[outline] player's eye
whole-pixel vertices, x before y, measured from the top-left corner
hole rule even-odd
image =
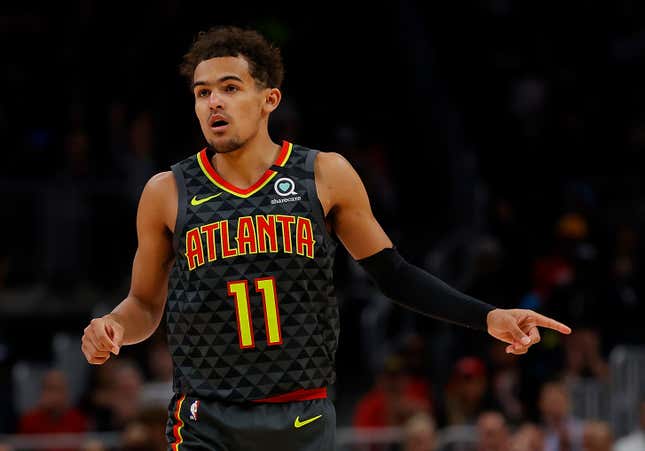
[[[226,85],[224,89],[226,91],[224,92],[232,93],[236,92],[240,89],[235,85]]]
[[[197,96],[200,97],[206,97],[210,95],[210,91],[207,89],[199,89],[197,92]]]

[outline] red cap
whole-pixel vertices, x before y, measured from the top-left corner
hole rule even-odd
[[[469,376],[482,377],[486,375],[486,369],[484,364],[482,360],[476,357],[463,357],[457,361],[455,365],[454,370],[455,375],[462,376]]]

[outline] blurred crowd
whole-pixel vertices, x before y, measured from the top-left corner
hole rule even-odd
[[[497,306],[530,308],[558,319],[574,329],[570,337],[544,331],[541,342],[522,358],[504,353],[504,346],[483,334],[422,317],[391,304],[340,247],[335,267],[341,313],[338,382],[331,392],[337,407],[339,426],[362,428],[398,427],[404,432],[399,446],[374,445],[369,451],[525,451],[645,451],[645,388],[629,401],[632,423],[616,422],[605,400],[615,394],[612,354],[619,347],[645,347],[644,225],[645,218],[645,90],[641,81],[645,75],[645,6],[634,0],[622,0],[600,9],[579,0],[559,6],[558,15],[540,3],[490,0],[456,7],[448,2],[401,2],[392,10],[375,11],[370,23],[355,15],[320,11],[320,24],[329,18],[354,39],[337,32],[322,44],[317,40],[321,27],[300,19],[296,9],[286,12],[281,22],[260,7],[253,23],[282,45],[287,67],[284,102],[270,120],[272,137],[343,154],[356,168],[366,185],[375,215],[404,256],[462,291]],[[131,261],[136,247],[135,218],[140,191],[150,176],[198,150],[202,144],[188,92],[175,69],[195,30],[213,23],[196,19],[175,0],[156,6],[135,4],[126,18],[95,1],[85,1],[62,22],[47,12],[7,15],[5,32],[17,38],[1,42],[7,65],[0,75],[0,137],[6,149],[0,173],[3,208],[0,215],[0,434],[117,432],[124,450],[165,449],[164,428],[173,375],[162,329],[146,343],[129,347],[105,365],[78,372],[57,363],[50,345],[56,332],[80,338],[88,319],[110,310],[128,291]],[[21,401],[18,363],[40,364],[39,394]],[[358,76],[362,89],[336,83],[341,103],[321,101],[319,88],[338,78],[335,66]],[[440,438],[463,426],[473,433],[469,443],[442,442]],[[67,69],[48,76],[57,89],[43,88],[41,65]],[[123,34],[102,27],[104,16],[121,24]],[[82,449],[99,451],[108,445],[89,438]],[[98,37],[108,33],[112,45],[95,49]],[[311,61],[312,53],[337,63],[323,66]],[[579,10],[603,21],[579,21]],[[25,93],[39,97],[40,105],[25,101]],[[555,15],[561,18],[545,30],[542,25]],[[230,22],[242,22],[246,16],[231,15]],[[382,53],[392,57],[384,71]]]
[[[433,397],[426,381],[405,370],[402,360],[390,359],[374,387],[358,400],[353,415],[353,425],[357,430],[390,427],[400,428],[400,438],[387,445],[371,444],[355,447],[357,451],[643,451],[645,444],[645,398],[640,403],[640,423],[625,436],[617,438],[608,421],[579,418],[572,412],[570,398],[566,383],[560,380],[547,382],[540,387],[537,403],[538,416],[534,419],[517,419],[500,405],[499,400],[487,386],[486,370],[482,362],[472,356],[458,360],[445,393],[445,400],[440,406]],[[50,451],[107,451],[115,448],[124,451],[161,451],[167,449],[165,430],[167,415],[166,407],[171,390],[171,363],[162,346],[157,346],[149,361],[159,371],[147,381],[136,361],[127,358],[111,360],[94,371],[92,382],[78,404],[71,401],[69,384],[65,372],[51,368],[43,374],[37,403],[18,416],[16,432],[20,434],[81,434],[80,446],[63,448],[50,438],[52,445],[44,448]],[[87,433],[106,431],[118,433],[117,444],[103,442]],[[468,434],[459,440],[444,438],[460,426],[469,426]],[[0,443],[0,451],[13,451],[12,446]]]

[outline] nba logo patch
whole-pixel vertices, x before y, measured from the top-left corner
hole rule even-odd
[[[191,404],[190,409],[190,416],[189,418],[194,421],[197,421],[198,417],[198,409],[200,404],[200,400],[196,400]]]

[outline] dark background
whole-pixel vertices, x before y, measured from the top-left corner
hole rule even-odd
[[[502,307],[530,306],[577,327],[590,328],[601,337],[603,357],[619,344],[642,344],[642,236],[644,216],[645,100],[645,5],[635,0],[596,3],[492,0],[473,2],[391,2],[360,7],[347,2],[308,2],[304,5],[214,2],[85,2],[25,2],[2,6],[0,13],[0,142],[3,146],[0,167],[0,337],[4,387],[11,386],[11,367],[19,360],[50,361],[52,335],[62,330],[79,336],[89,319],[112,308],[126,295],[136,242],[134,218],[139,192],[149,176],[198,151],[202,143],[187,84],[178,74],[178,66],[197,31],[223,23],[257,28],[282,48],[285,65],[284,102],[271,120],[272,137],[343,154],[356,168],[368,188],[375,213],[404,256],[467,293]],[[477,333],[416,316],[396,308],[385,314],[379,342],[370,342],[363,323],[373,292],[341,248],[337,268],[342,325],[336,397],[340,424],[350,422],[352,404],[372,383],[381,360],[409,334],[419,334],[427,347],[427,375],[438,392],[458,356],[472,354],[484,357],[492,340]],[[533,375],[538,384],[563,368],[561,344],[524,359],[523,363],[549,369]],[[540,273],[540,262],[556,255],[575,274],[574,281],[552,292],[552,272]],[[145,345],[136,345],[130,353],[145,353]],[[537,388],[522,398],[530,404]],[[364,361],[374,353],[377,363]]]

